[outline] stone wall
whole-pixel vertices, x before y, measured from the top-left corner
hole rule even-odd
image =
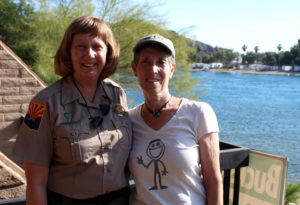
[[[22,117],[24,117],[27,111],[29,103],[32,98],[35,94],[47,85],[33,72],[30,69],[20,58],[15,55],[13,51],[6,46],[1,40],[0,43],[0,152],[4,153],[6,156],[14,161],[21,166],[21,162],[14,158],[11,154],[16,135],[20,125]]]

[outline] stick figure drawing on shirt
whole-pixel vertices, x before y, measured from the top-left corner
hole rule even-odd
[[[169,187],[162,185],[161,179],[161,175],[165,175],[168,173],[164,164],[162,160],[161,162],[161,159],[164,154],[165,150],[165,146],[163,142],[159,139],[155,139],[155,140],[150,141],[148,146],[147,149],[147,154],[150,159],[151,159],[149,163],[146,166],[143,161],[142,156],[138,157],[137,158],[137,163],[142,165],[147,168],[149,167],[152,162],[154,166],[154,186],[149,189],[150,190],[156,190],[158,189],[157,184],[157,178],[158,176],[159,188],[162,189],[166,189]],[[163,170],[162,171],[160,170],[159,164],[159,163],[163,166]],[[161,173],[160,175],[160,171],[161,171]]]

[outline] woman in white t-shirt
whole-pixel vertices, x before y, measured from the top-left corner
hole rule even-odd
[[[192,101],[184,98],[178,98],[169,94],[168,83],[175,70],[175,52],[173,44],[171,41],[158,34],[154,34],[141,38],[134,47],[134,59],[131,65],[134,73],[143,91],[145,102],[131,110],[129,114],[133,125],[133,143],[129,161],[129,168],[133,176],[136,188],[131,195],[131,204],[223,204],[222,178],[221,176],[219,158],[219,130],[216,116],[211,106],[203,102]]]

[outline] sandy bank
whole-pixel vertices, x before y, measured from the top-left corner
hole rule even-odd
[[[300,72],[290,71],[262,71],[246,69],[239,69],[225,68],[221,69],[217,68],[213,68],[213,69],[206,70],[202,69],[194,69],[191,71],[202,71],[219,72],[237,72],[241,73],[258,74],[265,74],[282,75],[291,75],[300,76]]]

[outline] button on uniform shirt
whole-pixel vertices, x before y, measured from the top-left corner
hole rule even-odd
[[[48,189],[71,198],[83,199],[93,197],[118,190],[128,185],[128,172],[125,168],[131,145],[131,138],[132,134],[130,121],[128,116],[125,92],[114,82],[110,80],[99,81],[95,97],[93,102],[85,101],[69,76],[58,81],[43,90],[35,96],[29,106],[29,109],[21,126],[15,146],[14,155],[22,159],[42,166],[49,167]],[[92,126],[90,117],[98,117],[103,119],[101,125],[95,128]]]

